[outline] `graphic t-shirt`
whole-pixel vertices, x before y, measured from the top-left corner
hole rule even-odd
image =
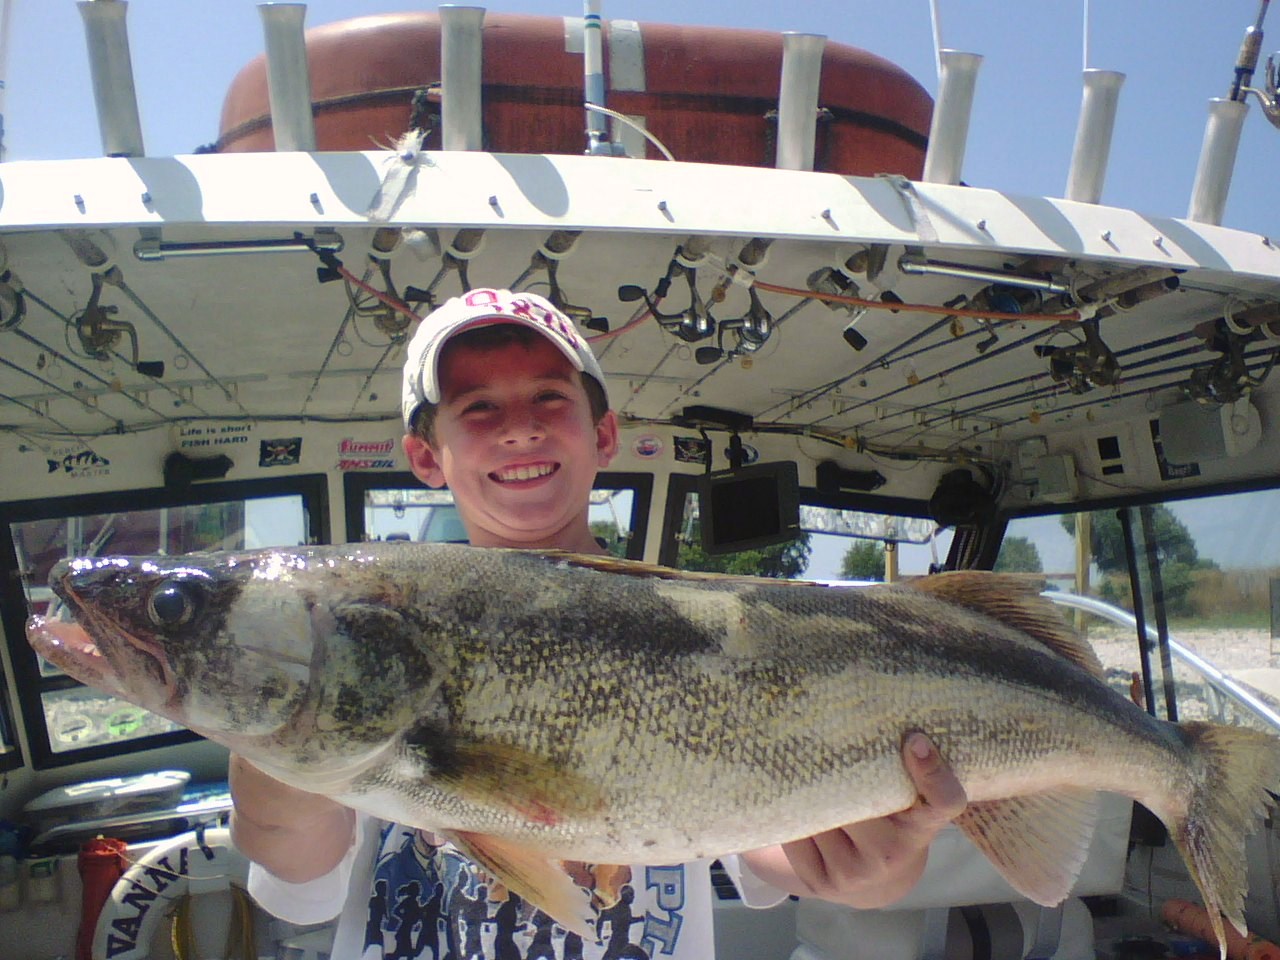
[[[332,960],[654,960],[703,960],[714,955],[710,860],[665,866],[616,866],[568,865],[573,880],[590,892],[598,908],[595,943],[567,930],[494,880],[450,844],[439,845],[431,835],[413,828],[361,817],[355,850],[333,873],[308,884],[288,884],[254,864],[250,873],[250,892],[268,911],[297,922],[316,922],[340,914]]]

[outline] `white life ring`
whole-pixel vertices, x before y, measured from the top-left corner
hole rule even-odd
[[[228,829],[216,828],[186,833],[156,847],[131,866],[116,882],[99,915],[92,946],[92,960],[146,960],[157,928],[183,894],[228,888],[232,882],[243,888],[247,884],[248,859],[233,847]]]

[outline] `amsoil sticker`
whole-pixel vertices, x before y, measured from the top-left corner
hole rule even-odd
[[[110,472],[110,461],[89,449],[82,447],[64,447],[55,449],[46,456],[47,473],[60,475],[78,479],[107,476]]]
[[[298,437],[265,440],[260,441],[259,467],[272,467],[298,464],[300,457],[302,438]]]
[[[394,469],[396,465],[394,455],[396,444],[394,439],[367,441],[345,438],[339,445],[338,470],[349,471],[383,469]]]

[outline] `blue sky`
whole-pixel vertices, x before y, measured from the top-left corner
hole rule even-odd
[[[1127,73],[1104,201],[1158,215],[1185,215],[1210,97],[1226,95],[1243,31],[1257,16],[1258,0],[1102,0],[1092,3],[1088,65]],[[1063,192],[1080,102],[1080,74],[1083,64],[1084,0],[939,0],[943,45],[984,55],[963,178],[969,183],[1024,194],[1058,196]],[[185,153],[216,138],[222,96],[237,69],[263,49],[261,22],[253,0],[132,0],[128,20],[146,147],[153,156]],[[8,0],[12,5],[5,119],[8,160],[96,156],[101,149],[88,74],[81,18],[73,0]],[[604,17],[824,33],[832,40],[866,48],[900,64],[930,90],[937,89],[928,0],[799,0],[787,4],[762,0],[604,0]],[[1227,226],[1278,234],[1280,132],[1269,125],[1254,104],[1250,109],[1226,217]],[[308,6],[308,26],[368,13],[435,7],[401,0],[316,0]],[[488,7],[494,11],[579,16],[582,4],[570,0],[503,0]],[[1272,15],[1264,51],[1280,49],[1280,12]]]

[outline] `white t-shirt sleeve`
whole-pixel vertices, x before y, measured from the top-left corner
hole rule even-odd
[[[259,864],[251,862],[247,882],[249,895],[265,910],[275,916],[296,924],[310,924],[323,922],[338,916],[347,900],[355,862],[364,844],[367,817],[363,814],[356,814],[353,841],[342,860],[329,872],[312,880],[300,883],[293,883],[281,879]]]
[[[744,905],[752,908],[765,909],[775,906],[787,899],[789,893],[772,885],[756,876],[738,855],[729,855],[720,858],[722,865],[738,890]]]

